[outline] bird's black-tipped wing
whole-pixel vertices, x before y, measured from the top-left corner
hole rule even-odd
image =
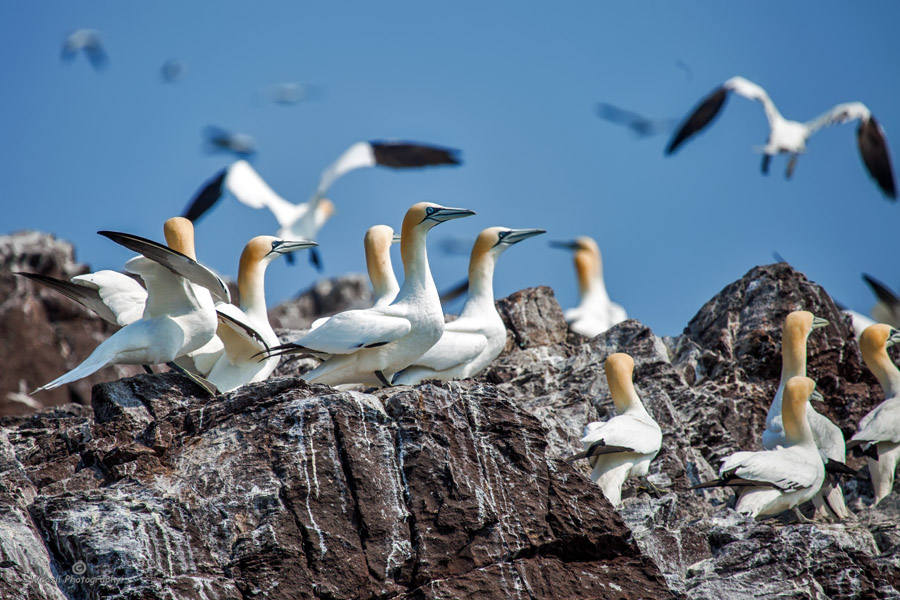
[[[857,470],[847,466],[845,463],[828,458],[824,465],[826,473],[837,475],[845,475],[856,476]]]
[[[666,148],[665,154],[670,155],[689,138],[702,130],[719,114],[727,98],[728,88],[720,87],[703,100],[692,112],[678,129]]]
[[[668,119],[652,119],[644,116],[612,105],[607,103],[602,102],[597,104],[597,116],[612,123],[628,127],[639,137],[646,137],[670,131],[675,124],[674,120]]]
[[[867,274],[863,274],[862,277],[871,288],[879,300],[891,307],[900,305],[900,298],[887,286],[873,277]]]
[[[84,51],[90,63],[95,71],[99,72],[106,68],[109,61],[108,56],[99,39],[96,39],[84,47]]]
[[[209,290],[215,298],[228,303],[231,302],[230,293],[224,281],[210,269],[179,252],[151,240],[130,234],[108,231],[99,231],[98,233],[164,266],[177,275],[184,277],[192,282]]]
[[[252,343],[257,343],[264,349],[261,353],[270,351],[270,348],[259,332],[258,332],[250,325],[235,318],[221,310],[217,309],[217,318],[221,321],[227,324],[237,333]]]
[[[378,165],[394,168],[412,168],[437,165],[461,165],[460,151],[455,149],[403,141],[375,141],[369,142],[373,149],[375,160]]]
[[[228,172],[228,168],[223,169],[212,178],[208,180],[194,197],[184,212],[183,217],[188,219],[193,222],[197,220],[218,202],[222,195],[224,182]]]
[[[860,153],[866,169],[886,196],[895,202],[897,197],[891,160],[885,136],[883,131],[873,116],[867,119],[862,119],[857,130],[857,139]]]
[[[37,282],[51,289],[90,309],[107,322],[118,324],[116,315],[103,301],[98,290],[66,281],[47,276],[32,273],[18,272],[16,274]]]
[[[613,445],[608,445],[602,440],[597,440],[586,450],[564,459],[568,462],[573,462],[582,459],[588,459],[595,456],[624,452],[635,452],[635,448]]]

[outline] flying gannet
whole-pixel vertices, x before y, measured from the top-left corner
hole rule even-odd
[[[78,53],[83,51],[94,70],[98,72],[104,69],[108,63],[108,57],[101,40],[99,33],[91,29],[78,29],[69,34],[66,38],[63,45],[61,57],[64,61],[71,62],[76,57]]]
[[[827,320],[814,316],[811,312],[799,310],[788,314],[783,324],[782,343],[782,369],[780,383],[767,414],[766,427],[762,435],[763,447],[769,451],[786,444],[782,418],[782,400],[786,382],[797,376],[806,376],[807,354],[807,340],[813,330],[827,326]],[[846,451],[844,437],[840,428],[819,412],[810,404],[806,409],[806,417],[816,444],[820,452],[827,471],[846,472]],[[839,520],[851,516],[846,506],[840,486],[835,477],[829,477],[813,500],[818,513],[824,516],[828,514],[825,505]]]
[[[603,278],[601,256],[598,245],[591,237],[582,236],[571,242],[551,242],[552,246],[574,251],[574,261],[580,294],[580,302],[578,306],[567,310],[564,316],[571,330],[587,337],[593,337],[605,331],[614,325],[627,319],[627,315],[623,307],[611,301],[608,295]]]
[[[892,491],[896,467],[900,455],[900,371],[887,354],[886,349],[900,342],[900,332],[886,324],[875,324],[866,329],[860,338],[860,348],[865,363],[881,384],[886,399],[864,416],[859,423],[857,432],[848,443],[848,447],[862,446],[866,455],[875,495],[875,506]]]
[[[410,365],[440,339],[444,326],[444,319],[437,291],[429,267],[426,249],[426,238],[429,230],[440,223],[475,214],[471,210],[445,207],[423,201],[412,206],[405,215],[401,231],[401,255],[404,267],[405,279],[396,299],[389,305],[360,310],[349,310],[333,316],[320,326],[294,342],[273,348],[273,353],[311,353],[325,360],[304,376],[307,381],[331,385],[350,384],[388,385],[394,374]]]
[[[784,386],[782,406],[782,422],[784,434],[784,445],[771,450],[756,452],[740,451],[724,459],[719,471],[719,479],[696,486],[692,489],[728,486],[736,487],[738,496],[735,508],[738,512],[754,517],[774,515],[792,508],[801,521],[806,520],[796,507],[815,496],[825,479],[825,469],[806,416],[810,398],[822,401],[822,396],[815,389],[815,382],[808,377],[797,376],[788,380]]]
[[[281,240],[272,236],[257,236],[248,242],[241,255],[238,273],[238,286],[240,293],[240,307],[227,303],[217,303],[216,309],[219,320],[217,335],[224,345],[224,350],[205,377],[221,392],[231,391],[247,383],[265,380],[276,368],[280,359],[277,355],[259,362],[256,355],[277,345],[279,340],[268,320],[265,297],[264,281],[266,268],[270,262],[279,256],[305,248],[313,247],[315,242]]]
[[[621,503],[621,487],[628,477],[646,477],[650,463],[660,450],[662,438],[661,429],[651,415],[647,412],[635,390],[632,379],[634,364],[632,357],[624,353],[616,353],[608,356],[605,362],[605,371],[611,396],[618,415],[605,422],[593,422],[586,425],[582,440],[585,450],[566,459],[570,462],[587,457],[593,469],[591,479],[597,483],[610,503],[618,507]]]
[[[627,127],[639,138],[649,137],[670,132],[678,122],[674,119],[662,118],[649,118],[634,112],[619,108],[610,104],[601,102],[597,106],[597,115],[602,119],[615,124]]]
[[[253,137],[248,134],[242,133],[235,133],[216,126],[207,126],[204,130],[204,134],[207,144],[206,148],[209,153],[225,152],[230,153],[242,159],[248,158],[256,154],[256,143]]]
[[[734,92],[746,98],[758,101],[763,104],[770,130],[768,142],[763,148],[762,172],[767,174],[771,157],[780,153],[790,154],[785,177],[790,178],[794,170],[798,156],[806,152],[806,141],[822,127],[858,120],[857,141],[860,153],[866,169],[885,195],[891,199],[896,199],[894,179],[885,133],[867,107],[859,102],[839,104],[811,121],[804,123],[784,119],[764,89],[756,84],[742,77],[732,77],[698,104],[676,132],[664,152],[670,156],[687,140],[710,124],[723,107],[729,92]]]
[[[409,142],[370,141],[354,143],[333,163],[322,171],[316,191],[307,203],[293,204],[275,193],[246,161],[238,161],[224,169],[205,184],[192,200],[184,215],[193,222],[214,206],[221,197],[223,184],[242,203],[255,208],[269,208],[281,227],[275,235],[280,238],[315,241],[318,231],[334,212],[334,205],[325,196],[328,190],[337,179],[351,171],[362,167],[383,166],[393,168],[413,168],[434,165],[461,165],[457,150]],[[310,252],[311,261],[321,271],[321,260],[317,251]]]
[[[214,338],[216,326],[216,315],[212,296],[206,285],[213,287],[219,295],[228,288],[216,275],[192,259],[167,247],[139,237],[111,232],[99,232],[114,241],[142,253],[126,263],[126,270],[140,276],[147,286],[147,296],[142,317],[119,330],[98,346],[80,365],[37,390],[52,389],[85,377],[110,364],[136,364],[149,365],[163,363],[172,364],[175,359],[201,348]],[[176,221],[170,227],[178,228],[180,222]],[[191,281],[202,282],[200,286],[192,285]]]
[[[511,229],[503,227],[492,227],[484,230],[478,236],[472,249],[469,267],[469,283],[467,300],[458,318],[444,325],[444,331],[439,341],[413,363],[394,377],[393,384],[414,385],[426,379],[446,380],[471,377],[478,373],[500,354],[506,343],[506,328],[495,306],[493,288],[493,275],[497,259],[506,249],[519,242],[546,232],[540,229]]]

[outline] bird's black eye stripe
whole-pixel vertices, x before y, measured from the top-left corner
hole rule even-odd
[[[498,236],[499,240],[502,240],[507,237],[510,232],[511,231],[502,231],[498,233]]]
[[[426,214],[428,215],[432,215],[437,210],[433,207],[427,207],[426,210]]]
[[[273,251],[277,249],[283,242],[282,240],[276,240],[272,242],[272,249]]]

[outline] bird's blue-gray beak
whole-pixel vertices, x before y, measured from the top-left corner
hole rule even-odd
[[[892,328],[889,336],[884,347],[889,348],[897,344],[900,344],[900,330],[894,329]]]
[[[509,230],[498,232],[498,240],[495,246],[500,244],[511,245],[515,244],[529,238],[545,233],[547,231],[540,229],[511,229]]]
[[[267,256],[272,254],[281,255],[288,254],[299,250],[319,246],[316,242],[302,240],[300,241],[276,240],[272,242],[272,248],[267,254]]]
[[[430,206],[426,208],[426,217],[422,220],[432,220],[438,223],[441,223],[450,220],[471,216],[477,213],[468,209],[444,207],[436,207]]]
[[[816,329],[824,327],[829,325],[829,321],[823,318],[818,317],[814,316],[812,325],[812,329]]]

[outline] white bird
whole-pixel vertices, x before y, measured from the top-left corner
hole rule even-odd
[[[732,486],[739,490],[735,511],[754,517],[773,515],[792,508],[801,521],[805,519],[796,507],[815,496],[825,479],[825,469],[806,416],[810,398],[821,401],[822,397],[815,389],[815,382],[810,378],[798,376],[788,380],[784,386],[782,409],[782,420],[785,444],[772,450],[756,452],[740,451],[724,459],[719,471],[719,479],[698,485],[691,489]]]
[[[565,459],[571,462],[583,458],[588,458],[593,469],[591,477],[601,488],[608,501],[615,506],[621,505],[621,487],[628,477],[646,477],[650,463],[660,450],[662,439],[661,429],[651,415],[647,412],[635,390],[632,379],[634,364],[632,357],[624,353],[616,353],[608,356],[605,362],[605,372],[611,396],[618,415],[605,422],[592,422],[585,427],[582,441],[585,451]]]
[[[884,194],[891,199],[896,199],[894,179],[885,133],[867,107],[859,102],[839,104],[811,121],[803,123],[786,119],[782,116],[763,88],[743,77],[732,77],[700,103],[686,119],[669,143],[665,151],[668,156],[676,151],[682,143],[705,128],[716,116],[723,107],[729,92],[734,92],[746,98],[758,101],[763,104],[770,130],[768,142],[763,148],[762,172],[767,174],[771,156],[781,153],[790,154],[785,177],[790,178],[794,170],[798,156],[806,152],[806,141],[822,127],[858,120],[857,141],[861,156],[866,168]]]
[[[827,320],[814,316],[811,312],[799,310],[788,314],[783,324],[782,343],[782,367],[780,383],[769,409],[766,420],[766,427],[761,437],[764,449],[771,450],[786,444],[784,429],[782,422],[782,402],[785,385],[793,377],[806,375],[808,337],[813,330],[827,326]],[[819,412],[810,404],[805,411],[807,420],[827,471],[837,473],[856,473],[846,467],[846,451],[843,433],[840,428]],[[830,478],[813,500],[818,512],[827,516],[826,505],[839,520],[851,516],[837,480]]]
[[[265,380],[274,371],[280,359],[277,355],[260,361],[256,355],[278,345],[279,340],[268,320],[264,288],[266,268],[271,261],[278,257],[301,249],[315,246],[315,242],[281,240],[272,236],[257,236],[247,243],[241,255],[238,274],[238,286],[240,293],[240,307],[227,303],[218,303],[216,309],[219,319],[217,335],[225,347],[205,378],[221,392],[231,391],[247,383]]]
[[[506,249],[519,242],[546,232],[540,229],[511,229],[503,227],[492,227],[484,230],[478,236],[472,249],[469,267],[468,297],[458,318],[444,325],[444,331],[439,341],[394,378],[393,384],[414,385],[426,379],[446,380],[471,377],[477,374],[501,353],[506,343],[506,327],[495,306],[493,288],[493,275],[497,259]]]
[[[405,280],[396,299],[389,305],[339,313],[295,342],[274,348],[272,353],[310,353],[324,358],[324,362],[304,376],[307,381],[332,385],[349,384],[389,385],[393,375],[411,364],[440,339],[444,326],[444,319],[438,295],[429,267],[426,249],[426,236],[431,228],[445,221],[473,215],[471,210],[445,207],[422,201],[412,206],[405,215],[401,231],[401,255],[404,267]]]
[[[223,289],[228,295],[226,286],[214,273],[182,254],[144,238],[111,232],[99,232],[114,241],[143,254],[126,262],[126,270],[141,276],[147,287],[147,298],[142,317],[116,332],[96,348],[80,365],[37,390],[52,389],[85,377],[110,364],[149,364],[169,363],[204,346],[215,336],[216,315],[212,297],[207,285],[221,295]],[[202,286],[193,285],[192,280]]]
[[[276,238],[315,241],[319,230],[334,213],[334,206],[331,201],[318,195],[308,202],[294,204],[279,196],[258,174],[249,163],[243,160],[238,160],[219,173],[202,188],[192,200],[183,216],[193,222],[198,219],[218,202],[222,195],[223,185],[241,203],[256,209],[267,208],[272,212],[279,225]],[[321,268],[321,262],[317,253],[314,249],[311,253],[311,260],[317,268]]]
[[[614,325],[627,319],[627,314],[623,307],[611,301],[607,292],[603,277],[601,256],[598,245],[591,237],[581,236],[570,242],[551,242],[552,246],[574,251],[574,261],[580,294],[580,301],[578,306],[567,310],[564,316],[571,330],[587,337],[593,337],[602,333]]]
[[[900,371],[887,354],[886,349],[900,342],[900,332],[886,324],[875,324],[864,331],[860,339],[860,348],[865,363],[881,384],[886,399],[864,416],[859,423],[857,432],[850,440],[848,447],[862,446],[866,455],[875,495],[876,505],[892,491],[896,467],[900,455]]]
[[[104,49],[99,33],[91,29],[78,29],[69,34],[65,39],[61,56],[63,60],[70,62],[76,57],[79,52],[83,51],[94,70],[99,72],[107,66],[108,62],[108,57]]]

